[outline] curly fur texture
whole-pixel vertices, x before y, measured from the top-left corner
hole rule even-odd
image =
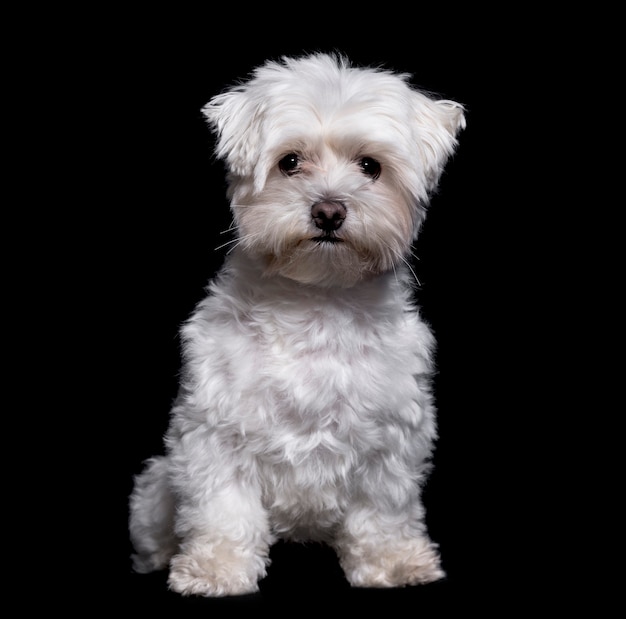
[[[410,86],[408,76],[376,68],[354,67],[341,55],[316,54],[267,62],[247,80],[214,97],[203,110],[216,136],[216,152],[228,169],[228,191],[237,237],[219,275],[209,284],[207,295],[182,328],[184,370],[165,441],[166,454],[149,460],[130,497],[130,532],[135,551],[132,564],[139,573],[169,567],[169,587],[184,595],[224,596],[253,592],[266,574],[270,546],[278,539],[322,541],[334,547],[349,583],[361,587],[395,587],[429,582],[443,577],[439,555],[425,528],[421,491],[429,471],[436,433],[435,410],[431,388],[433,337],[414,303],[408,259],[433,190],[465,124],[463,106],[452,101],[436,99]]]

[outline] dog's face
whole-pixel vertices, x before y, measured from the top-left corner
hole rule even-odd
[[[228,165],[229,195],[240,247],[263,263],[265,275],[278,274],[307,284],[348,286],[392,268],[407,257],[423,219],[429,195],[435,188],[444,165],[456,144],[456,134],[465,124],[462,105],[446,100],[436,101],[409,87],[406,76],[375,69],[352,68],[341,58],[319,54],[297,59],[283,59],[283,63],[270,62],[256,70],[252,79],[212,99],[203,110],[218,138],[216,152]]]

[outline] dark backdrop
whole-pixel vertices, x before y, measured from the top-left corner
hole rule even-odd
[[[504,139],[505,131],[525,139],[511,124],[509,102],[514,95],[514,85],[525,72],[523,59],[509,43],[506,29],[495,31],[466,24],[467,15],[428,17],[387,14],[385,6],[370,14],[363,4],[353,22],[319,15],[303,29],[303,17],[290,20],[290,6],[273,7],[284,24],[276,28],[271,14],[236,16],[193,14],[173,17],[165,10],[115,20],[104,33],[97,60],[101,80],[94,82],[91,132],[108,145],[99,193],[98,227],[105,240],[98,271],[107,323],[105,347],[111,355],[105,371],[107,412],[101,434],[114,465],[105,475],[113,496],[99,506],[106,515],[106,557],[113,567],[106,573],[106,596],[123,608],[196,612],[198,616],[223,616],[236,609],[327,608],[342,604],[348,611],[369,610],[377,603],[390,613],[408,606],[410,615],[431,616],[454,606],[477,611],[515,605],[536,596],[536,585],[519,578],[519,557],[529,551],[519,530],[532,488],[519,484],[516,474],[517,423],[513,420],[518,398],[507,353],[522,337],[509,316],[517,303],[502,273],[512,270],[506,258],[515,239],[514,220],[507,202],[516,189],[508,180],[514,169],[512,138]],[[415,250],[420,259],[414,266],[422,285],[418,297],[425,318],[430,322],[438,339],[436,393],[440,436],[435,456],[435,467],[424,495],[430,534],[440,547],[447,579],[427,586],[385,591],[353,590],[347,586],[333,554],[323,547],[279,544],[272,550],[272,565],[258,595],[222,600],[183,598],[166,590],[166,574],[136,575],[130,569],[126,501],[143,460],[160,452],[179,370],[178,327],[203,295],[204,286],[222,263],[224,232],[230,223],[222,164],[212,159],[212,140],[199,109],[215,94],[269,58],[312,51],[344,51],[356,64],[373,64],[412,74],[416,85],[466,105],[468,127],[460,136],[459,150],[449,162]],[[517,593],[498,597],[510,587]]]

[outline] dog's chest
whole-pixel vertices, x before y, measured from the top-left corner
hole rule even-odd
[[[381,324],[380,317],[368,315],[353,308],[340,305],[312,306],[302,303],[272,314],[266,313],[263,320],[256,320],[249,333],[251,346],[258,361],[259,376],[272,388],[277,399],[287,406],[310,415],[322,414],[343,403],[359,406],[358,401],[375,398],[371,387],[391,380],[396,369],[395,364],[399,356],[412,356],[405,341],[388,325]]]
[[[350,445],[371,442],[376,425],[391,411],[401,411],[417,398],[415,375],[424,372],[426,366],[424,337],[429,335],[410,307],[404,307],[402,297],[394,298],[377,290],[366,294],[351,290],[339,295],[258,294],[244,299],[229,289],[227,297],[218,290],[199,310],[186,329],[187,356],[195,385],[194,390],[211,412],[213,421],[223,427],[235,427],[244,434],[254,448],[279,458],[296,459],[304,454],[328,457],[324,453],[341,455]]]

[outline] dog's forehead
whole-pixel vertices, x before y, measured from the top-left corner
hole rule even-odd
[[[328,102],[321,108],[312,108],[310,100],[297,103],[292,101],[285,108],[275,107],[266,121],[268,129],[265,133],[264,142],[267,149],[285,150],[291,144],[295,150],[306,151],[319,151],[327,147],[353,155],[355,151],[376,149],[385,145],[393,145],[398,155],[403,149],[402,144],[406,141],[412,144],[410,121],[402,112],[395,108],[393,113],[386,113],[382,105],[369,105],[352,101],[332,104]],[[280,122],[272,121],[278,117]]]
[[[272,76],[272,79],[259,79],[250,84],[251,94],[264,101],[269,109],[298,108],[302,111],[307,110],[324,120],[361,114],[385,113],[392,107],[396,110],[410,102],[411,89],[402,76],[362,69],[350,69],[328,74],[318,75],[285,70],[282,74]]]
[[[337,67],[304,62],[290,67],[275,68],[259,72],[256,79],[248,84],[248,96],[257,102],[257,119],[265,124],[266,130],[278,139],[289,140],[296,136],[309,143],[323,135],[329,140],[360,141],[367,135],[373,141],[387,142],[406,134],[412,122],[415,101],[412,89],[404,76],[372,69]]]

